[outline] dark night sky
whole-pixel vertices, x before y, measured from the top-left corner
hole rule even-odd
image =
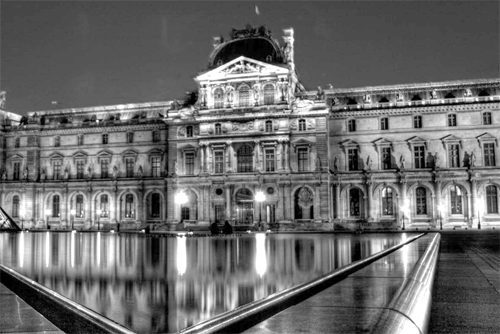
[[[282,28],[294,27],[295,33],[295,62],[302,82],[307,89],[315,90],[317,86],[353,87],[499,77],[499,1],[285,1],[250,2],[246,1],[183,1],[64,1],[31,1],[1,1],[1,73],[0,89],[7,91],[6,110],[22,114],[28,111],[52,109],[51,101],[59,101],[62,108],[182,99],[186,90],[195,90],[194,76],[205,69],[212,46],[212,37],[222,34],[227,37],[231,27],[243,28],[247,22],[256,26],[264,24],[282,44]],[[255,4],[259,6],[260,16],[255,14]]]

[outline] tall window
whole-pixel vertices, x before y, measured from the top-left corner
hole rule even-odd
[[[59,180],[61,176],[61,161],[54,161],[53,166],[53,176],[54,180]]]
[[[389,147],[383,147],[382,150],[382,169],[386,170],[387,169],[391,169],[392,166],[391,161],[391,148]]]
[[[52,217],[59,217],[60,215],[60,199],[59,195],[54,195],[52,198]]]
[[[193,137],[193,126],[187,126],[186,129],[186,137]]]
[[[194,173],[194,152],[186,152],[185,155],[185,174],[188,175],[193,175]]]
[[[77,142],[78,146],[82,146],[83,144],[84,136],[82,135],[78,135],[77,138]]]
[[[19,217],[19,208],[20,204],[19,195],[18,197],[17,195],[13,197],[12,212],[12,217],[17,218],[15,217]]]
[[[460,188],[455,185],[450,189],[450,198],[451,204],[450,202],[451,208],[451,214],[461,214],[463,213],[462,206],[462,192]]]
[[[215,151],[214,154],[214,172],[218,174],[223,173],[224,171],[224,152],[222,151]]]
[[[75,214],[77,218],[83,218],[84,216],[84,200],[83,195],[77,195],[76,198],[76,203]]]
[[[305,119],[300,119],[298,122],[298,130],[301,131],[306,131],[306,123]]]
[[[102,134],[102,144],[108,144],[108,134]]]
[[[59,147],[60,145],[60,137],[58,136],[56,137],[55,137],[54,141],[54,145],[55,147]]]
[[[360,216],[361,211],[360,210],[360,190],[356,188],[354,188],[349,190],[349,210],[350,216]]]
[[[483,144],[484,156],[484,165],[487,166],[496,166],[495,155],[495,144],[493,143],[485,143]]]
[[[359,170],[358,169],[358,149],[354,148],[352,149],[348,149],[348,170],[353,171]]]
[[[109,208],[108,195],[106,194],[102,194],[100,197],[100,208],[101,212],[100,217],[104,217],[105,218],[109,217]]]
[[[216,135],[220,135],[222,132],[222,128],[220,123],[216,123],[218,124],[215,124],[215,133]]]
[[[133,218],[135,217],[134,206],[134,199],[132,194],[127,194],[125,197],[125,217],[128,218]]]
[[[84,178],[84,160],[79,160],[76,162],[77,172],[77,178],[80,179]]]
[[[130,178],[133,177],[134,177],[134,159],[130,158],[128,158],[125,160],[126,166],[126,177]]]
[[[161,136],[160,131],[153,131],[152,136],[152,141],[155,142],[160,142],[161,140]]]
[[[420,187],[416,189],[416,214],[419,215],[426,215],[427,213],[427,202],[426,189],[422,187]]]
[[[388,130],[389,128],[389,118],[385,117],[383,118],[381,118],[380,122],[381,130]]]
[[[245,107],[250,106],[250,94],[249,87],[245,85],[243,85],[239,90],[239,106],[241,107]]]
[[[264,105],[273,105],[275,102],[275,95],[274,88],[272,84],[268,84],[264,86]]]
[[[252,172],[253,170],[253,152],[252,148],[248,145],[243,145],[245,146],[240,147],[237,152],[237,171],[240,172]]]
[[[108,178],[109,176],[109,161],[106,159],[102,159],[101,162],[101,178]]]
[[[274,149],[265,149],[265,168],[266,172],[270,172],[275,171],[275,153]]]
[[[20,164],[19,162],[15,162],[13,165],[13,180],[19,180],[20,178]]]
[[[449,114],[448,117],[448,126],[452,127],[457,126],[457,118],[456,114]]]
[[[159,177],[160,175],[160,157],[153,157],[151,158],[152,172],[152,176],[155,177]]]
[[[352,119],[348,120],[348,130],[349,132],[353,132],[356,131],[356,120]]]
[[[126,134],[127,142],[128,143],[133,143],[134,139],[134,134],[133,132],[129,132]]]
[[[484,112],[483,115],[483,125],[491,125],[492,123],[492,117],[491,112]]]
[[[297,149],[298,163],[298,171],[308,171],[309,169],[309,155],[308,148],[304,147],[302,147]]]
[[[413,120],[414,128],[422,128],[422,117],[420,116],[414,116]]]
[[[156,193],[153,193],[151,196],[151,217],[156,218],[160,217],[160,194]]]
[[[17,137],[15,139],[15,148],[19,148],[20,146],[20,139],[21,138]]]
[[[220,88],[216,88],[214,91],[214,108],[223,108],[224,106],[224,94],[222,89]]]
[[[490,185],[486,187],[486,212],[489,214],[497,214],[499,213],[498,206],[498,192],[497,187],[493,185]]]
[[[189,207],[183,206],[181,208],[181,220],[189,220],[190,218],[190,211]]]
[[[273,125],[272,121],[269,120],[265,122],[265,131],[268,132],[272,132],[273,130]]]
[[[393,200],[393,190],[388,187],[384,187],[382,191],[382,214],[385,215],[393,215],[393,207],[394,209]]]
[[[450,167],[460,167],[459,147],[459,145],[457,144],[450,144],[449,147],[449,163]]]
[[[417,146],[414,146],[414,168],[425,168],[425,146],[421,145]]]

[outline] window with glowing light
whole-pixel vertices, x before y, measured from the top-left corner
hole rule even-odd
[[[393,191],[390,187],[386,187],[382,189],[382,214],[385,215],[393,215],[394,213],[394,209],[393,211],[394,206],[393,199]]]
[[[350,216],[360,216],[361,209],[360,206],[360,199],[361,193],[359,189],[354,188],[349,190],[349,210]]]
[[[61,161],[54,161],[53,164],[53,176],[54,180],[59,180],[61,176]]]
[[[19,195],[18,197],[17,195],[13,197],[12,203],[12,217],[15,218],[19,217],[19,208],[20,204]]]
[[[134,198],[132,194],[127,194],[125,197],[125,217],[128,218],[133,218],[135,217],[134,206]]]
[[[100,197],[100,208],[101,212],[100,217],[106,218],[109,217],[109,210],[108,195],[106,194],[102,194]]]
[[[129,178],[134,177],[134,167],[135,163],[133,158],[128,158],[125,160],[126,168],[126,177]]]
[[[76,196],[75,204],[75,217],[78,218],[83,218],[84,216],[84,198],[82,194]]]
[[[266,149],[265,152],[265,168],[266,172],[270,172],[275,171],[275,153],[274,149]]]
[[[463,213],[462,200],[463,200],[462,196],[462,192],[460,188],[455,185],[450,188],[450,198],[451,214],[461,214]]]
[[[239,107],[246,107],[250,106],[250,91],[248,86],[247,85],[243,85],[238,91],[239,99]]]
[[[52,217],[59,217],[60,215],[60,196],[58,195],[54,195],[52,198]]]
[[[153,157],[151,158],[152,176],[155,177],[159,177],[160,175],[160,157]]]
[[[214,154],[214,173],[219,174],[224,173],[224,152],[222,151],[215,151]]]
[[[252,172],[253,170],[253,152],[252,148],[248,145],[244,145],[238,149],[237,154],[237,171],[240,172]]]
[[[498,191],[497,187],[493,185],[490,185],[486,187],[486,212],[489,214],[497,214],[499,213],[498,204]]]
[[[416,201],[416,214],[419,215],[426,215],[427,213],[427,194],[426,189],[422,187],[418,187],[415,192],[416,196],[415,195]]]
[[[485,143],[483,144],[484,162],[484,166],[491,167],[496,166],[495,151],[495,144],[493,143]]]
[[[223,108],[224,106],[224,94],[222,89],[220,88],[216,88],[214,91],[214,108],[218,109],[219,108]]]
[[[274,86],[271,84],[266,84],[263,89],[264,95],[263,99],[264,101],[264,105],[273,105],[275,102],[275,97]]]

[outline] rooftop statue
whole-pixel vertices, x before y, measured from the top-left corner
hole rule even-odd
[[[6,91],[0,91],[0,109],[1,109],[5,108],[6,98]]]
[[[233,27],[230,33],[230,38],[233,39],[241,38],[254,37],[264,36],[267,37],[271,37],[271,32],[264,27],[265,26],[261,26],[258,28],[254,28],[251,24],[247,24],[245,28],[246,29],[234,29]]]

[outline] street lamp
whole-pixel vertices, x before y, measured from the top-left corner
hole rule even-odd
[[[99,219],[102,212],[101,208],[100,210],[99,208],[97,211],[97,229],[100,230],[100,223]]]
[[[255,199],[259,204],[260,202],[259,215],[259,231],[262,225],[262,221],[261,217],[262,211],[262,202],[266,200],[265,195],[263,191],[261,190],[260,190],[256,192]]]
[[[403,213],[403,217],[402,217],[403,219],[402,230],[405,230],[405,212],[408,211],[408,204],[406,203],[400,208]]]
[[[71,229],[74,230],[74,219],[76,212],[76,210],[75,209],[71,209],[70,211],[71,225]]]
[[[45,210],[46,220],[46,228],[49,229],[49,217],[52,211],[50,210],[52,209],[47,209]]]
[[[181,209],[181,213],[180,218],[182,222],[182,205],[188,202],[189,199],[188,198],[187,194],[182,190],[180,190],[175,196],[175,202],[180,205]]]
[[[444,209],[443,205],[438,205],[437,208],[439,213],[440,223],[440,230],[444,229],[442,227],[442,212]]]
[[[25,213],[25,209],[23,208],[20,209],[21,223],[21,230],[24,230],[24,220],[23,222],[24,218],[23,220]]]
[[[480,211],[478,208],[478,228],[480,231],[481,227],[480,215]]]

